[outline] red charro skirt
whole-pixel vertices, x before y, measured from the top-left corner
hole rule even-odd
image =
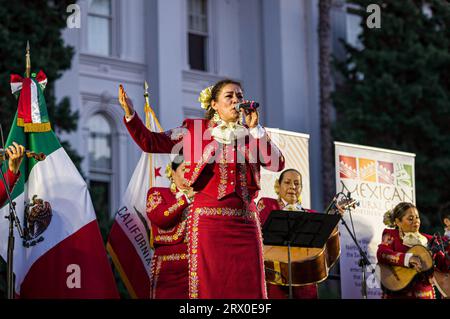
[[[189,298],[212,299],[259,299],[268,298],[265,285],[262,240],[260,226],[254,203],[245,209],[242,199],[234,195],[229,196],[219,201],[201,193],[196,195],[188,219],[189,279]]]
[[[156,248],[152,259],[151,270],[151,299],[188,299],[188,264],[187,243],[178,243],[180,244],[173,245],[161,246]]]

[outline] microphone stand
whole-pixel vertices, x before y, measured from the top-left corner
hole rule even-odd
[[[292,277],[292,273],[291,256],[291,250],[292,232],[292,228],[294,228],[290,225],[290,221],[288,217],[288,232],[287,236],[286,236],[288,240],[284,243],[287,244],[288,252],[288,276],[289,292],[288,299],[293,299]]]
[[[292,277],[292,273],[291,252],[291,243],[294,242],[295,236],[295,232],[293,232],[298,226],[301,222],[305,222],[301,219],[297,217],[293,225],[290,224],[290,219],[288,219],[288,233],[286,237],[289,239],[285,242],[287,244],[288,250],[288,275],[289,291],[289,295],[288,299],[293,299],[293,294]]]
[[[361,266],[362,278],[361,293],[363,297],[363,299],[367,299],[367,293],[366,272],[366,267],[370,265],[370,262],[367,256],[367,254],[363,250],[359,244],[355,236],[349,228],[346,222],[343,217],[343,215],[339,213],[339,215],[342,225],[344,225],[348,233],[351,237],[359,252],[360,256],[360,258],[358,264],[360,268]],[[351,199],[350,196],[346,196],[345,194],[342,194],[346,197],[347,201]],[[347,209],[350,215],[350,208],[347,208]],[[374,270],[372,270],[373,274]]]
[[[14,299],[14,280],[13,265],[14,247],[15,239],[13,229],[15,224],[18,231],[20,237],[23,238],[23,231],[16,213],[15,207],[16,203],[12,201],[11,195],[8,184],[3,174],[2,164],[0,161],[0,175],[7,195],[7,199],[9,204],[9,215],[4,217],[9,220],[9,233],[8,237],[7,260],[7,299]]]
[[[11,194],[9,190],[9,186],[3,174],[3,162],[6,161],[6,156],[0,159],[0,174],[2,182],[4,186],[5,191],[9,205],[9,215],[4,217],[9,220],[9,229],[7,253],[7,299],[14,299],[14,276],[13,267],[14,245],[15,241],[13,229],[13,225],[15,225],[18,231],[20,238],[24,238],[23,231],[16,213],[15,207],[16,203],[12,201]],[[0,123],[0,136],[3,149],[5,145],[3,135],[3,129]]]

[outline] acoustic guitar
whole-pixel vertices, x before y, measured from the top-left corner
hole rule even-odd
[[[339,229],[336,227],[331,234],[323,248],[315,248],[291,247],[291,259],[292,281],[292,286],[301,286],[309,284],[319,283],[327,279],[330,270],[336,262],[340,255]],[[274,246],[264,245],[264,263],[266,271],[266,281],[273,284],[285,286],[289,286],[288,275],[289,266],[288,261],[288,251],[287,247],[281,246]],[[339,207],[343,210],[350,208],[355,208],[356,200],[345,200],[338,203]]]
[[[434,285],[436,286],[444,298],[450,298],[450,273],[444,273],[437,270],[435,270],[433,276],[432,280]]]
[[[407,287],[417,274],[427,271],[433,268],[433,261],[431,253],[425,246],[417,245],[410,248],[406,253],[411,253],[421,258],[422,268],[420,272],[413,268],[409,268],[401,266],[396,266],[377,263],[377,267],[379,268],[380,280],[383,286],[389,290],[394,291],[399,291]]]

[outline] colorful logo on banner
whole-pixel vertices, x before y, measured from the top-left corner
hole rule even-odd
[[[355,179],[359,178],[358,177],[357,170],[356,159],[355,157],[339,156],[339,170],[340,178]]]
[[[366,182],[376,182],[384,184],[395,185],[401,187],[414,187],[413,182],[413,170],[412,165],[373,160],[372,159],[343,156],[339,156],[339,170],[340,178],[358,180]]]

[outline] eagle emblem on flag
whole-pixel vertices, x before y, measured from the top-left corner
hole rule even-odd
[[[40,236],[48,227],[51,221],[52,217],[52,209],[50,203],[41,199],[34,195],[30,203],[25,205],[24,224],[24,239],[23,243],[24,247],[28,247],[33,246],[40,242],[44,240],[44,236]]]

